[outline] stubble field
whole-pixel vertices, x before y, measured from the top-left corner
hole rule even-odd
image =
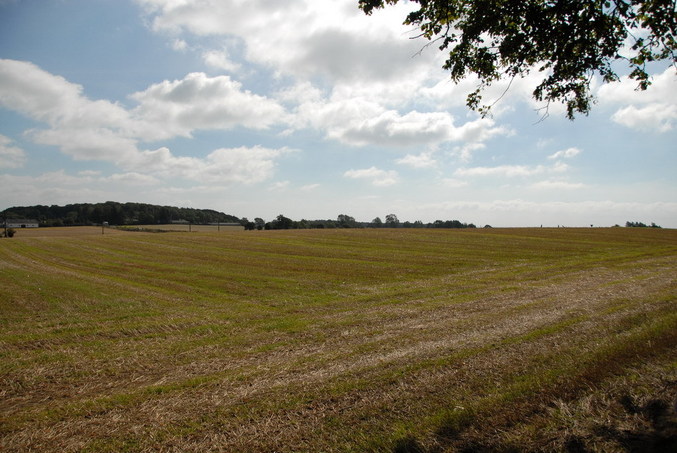
[[[109,230],[66,229],[19,230],[13,239],[0,239],[0,451],[203,451],[412,452],[473,451],[649,451],[677,446],[677,231],[656,229],[304,230],[249,232],[138,233]]]

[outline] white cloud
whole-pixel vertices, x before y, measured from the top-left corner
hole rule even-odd
[[[677,76],[673,67],[668,67],[662,73],[656,74],[652,77],[652,85],[645,91],[637,90],[637,82],[624,75],[619,82],[601,85],[598,94],[600,105],[609,105],[617,108],[611,119],[619,124],[633,129],[645,131],[653,131],[664,133],[672,130],[677,123]]]
[[[404,157],[396,160],[396,163],[409,166],[415,168],[428,168],[436,166],[437,164],[436,160],[432,157],[432,153],[428,152],[426,152],[416,155],[408,154]]]
[[[128,173],[117,173],[102,179],[103,181],[118,184],[124,184],[128,186],[150,186],[162,183],[158,178],[149,175],[136,172],[130,172]]]
[[[457,146],[453,148],[452,153],[453,154],[458,156],[462,162],[470,162],[473,152],[484,148],[487,146],[483,143],[469,143],[461,146]]]
[[[37,143],[59,147],[61,151],[77,160],[98,160],[110,162],[123,167],[136,157],[138,152],[136,140],[125,136],[119,132],[103,127],[97,128],[59,127],[48,129],[30,131],[28,137]]]
[[[363,179],[370,180],[372,185],[380,187],[390,186],[397,183],[398,175],[397,171],[388,171],[377,168],[373,166],[366,169],[360,169],[356,170],[352,169],[345,172],[343,176],[353,179]]]
[[[202,57],[207,65],[218,69],[222,69],[229,72],[235,72],[241,69],[241,65],[235,62],[231,59],[227,50],[210,50],[203,52]]]
[[[453,178],[446,178],[442,180],[442,184],[444,187],[451,188],[458,188],[467,186],[469,184],[465,181]]]
[[[554,159],[571,158],[581,153],[581,150],[577,148],[573,147],[567,149],[558,151],[548,157],[548,159]]]
[[[549,168],[550,173],[551,172],[558,173],[562,173],[568,171],[570,167],[566,163],[559,161],[557,161],[553,166]]]
[[[313,191],[321,186],[321,185],[316,183],[314,184],[310,184],[302,186],[300,188],[301,191],[309,192]]]
[[[329,99],[318,99],[319,93],[310,91],[308,95],[308,102],[302,103],[297,109],[295,129],[309,126],[325,132],[327,137],[354,146],[377,146],[401,148],[414,147],[433,147],[446,142],[459,142],[470,151],[477,149],[479,144],[499,135],[509,135],[512,131],[496,125],[491,119],[476,119],[465,123],[460,126],[455,126],[454,117],[448,112],[424,112],[412,111],[403,114],[396,110],[386,108],[375,101],[363,98]]]
[[[286,180],[284,181],[280,181],[276,182],[269,187],[268,190],[277,192],[278,191],[284,190],[288,188],[290,184],[290,181]]]
[[[533,89],[544,80],[546,74],[533,67],[530,73],[523,77],[512,77],[504,76],[492,82],[491,86],[485,88],[482,92],[482,104],[491,106],[491,117],[500,118],[514,111],[517,104],[526,105],[534,110],[534,123],[543,115],[546,104],[533,99]],[[427,100],[438,109],[465,108],[467,95],[475,90],[479,85],[479,80],[476,75],[471,74],[454,84],[448,77],[439,77],[435,80],[430,78],[427,83],[416,90],[418,95]],[[549,115],[559,115],[565,113],[565,107],[562,103],[553,102],[547,108]],[[429,51],[436,52],[437,48],[433,46]]]
[[[176,34],[186,32],[199,36],[218,36],[237,37],[245,41],[245,56],[250,62],[271,67],[285,74],[301,78],[321,76],[333,81],[361,78],[386,79],[398,78],[402,67],[416,65],[411,59],[424,43],[408,39],[412,30],[402,25],[403,18],[411,6],[399,5],[376,13],[371,17],[366,17],[352,0],[348,0],[318,3],[310,0],[285,1],[277,0],[205,0],[198,2],[163,0],[137,0],[150,16],[155,30]]]
[[[538,149],[542,149],[547,147],[550,146],[553,141],[553,139],[551,138],[539,138],[536,145]]]
[[[381,112],[379,115],[350,122],[344,126],[335,124],[331,126],[335,133],[341,140],[354,145],[366,145],[375,144],[383,146],[398,146],[406,147],[440,143],[448,140],[455,130],[452,117],[445,112],[422,113],[414,111],[402,115],[392,110]]]
[[[445,56],[434,48],[421,51],[428,41],[421,39],[409,39],[416,33],[413,27],[401,25],[405,15],[415,7],[405,2],[375,12],[367,18],[352,0],[338,0],[333,2],[252,0],[247,2],[235,0],[206,0],[197,2],[162,0],[136,0],[146,9],[155,30],[185,37],[217,36],[227,42],[224,47],[207,51],[202,55],[210,65],[230,71],[235,69],[230,55],[236,46],[247,62],[274,70],[279,79],[292,78],[291,87],[277,92],[276,99],[295,109],[287,135],[296,130],[311,127],[324,132],[327,138],[355,146],[408,147],[430,147],[446,142],[460,143],[460,151],[467,160],[478,145],[497,135],[507,135],[511,131],[495,125],[491,119],[476,119],[458,125],[448,111],[429,111],[441,98],[459,99],[431,89],[423,90],[449,78],[441,68]],[[309,80],[323,87],[323,92],[313,87]],[[420,109],[411,108],[413,103],[420,104]]]
[[[105,101],[92,101],[83,96],[81,87],[49,73],[30,63],[0,59],[0,104],[6,107],[48,124],[51,128],[30,130],[27,136],[37,143],[56,146],[63,152],[78,160],[99,160],[113,163],[128,172],[149,174],[153,177],[176,177],[208,182],[249,183],[259,182],[272,176],[275,159],[289,152],[288,148],[270,149],[261,147],[217,149],[204,158],[175,156],[165,146],[154,150],[140,150],[138,141],[165,139],[179,135],[188,136],[196,129],[228,129],[238,126],[260,129],[268,127],[284,116],[284,109],[274,101],[243,90],[240,84],[225,76],[211,78],[201,73],[194,73],[181,80],[156,84],[131,96],[141,104],[132,111],[125,110],[122,106]],[[12,153],[16,165],[20,154],[16,149],[9,148],[4,154]]]
[[[459,177],[490,176],[515,177],[526,176],[530,176],[542,173],[546,171],[546,167],[540,165],[538,166],[512,165],[501,165],[503,166],[489,167],[482,167],[460,168],[455,171],[454,175]]]
[[[59,135],[65,130],[86,135],[89,141],[95,134],[100,134],[104,142],[108,142],[113,135],[122,140],[156,140],[182,136],[188,137],[195,129],[230,129],[239,126],[255,129],[264,129],[284,120],[285,110],[275,101],[242,89],[242,85],[227,76],[209,77],[202,73],[190,73],[183,80],[164,81],[130,96],[140,104],[130,112],[118,104],[102,100],[92,101],[83,96],[81,86],[70,83],[61,77],[50,74],[31,63],[0,59],[0,103],[6,107],[48,124],[54,129],[54,134]],[[44,140],[53,143],[53,137]]]
[[[178,38],[172,41],[172,48],[177,51],[184,51],[188,49],[188,45],[186,41]]]
[[[26,160],[26,155],[23,149],[12,145],[12,140],[4,135],[0,134],[0,168],[19,168],[23,166]]]
[[[69,82],[62,77],[50,74],[29,62],[10,60],[0,60],[0,105],[55,127],[70,128],[89,128],[106,127],[110,129],[119,129],[129,126],[129,116],[127,111],[120,105],[106,101],[92,101],[83,96],[81,86]]]
[[[243,147],[217,149],[203,159],[194,157],[174,156],[169,149],[163,147],[152,151],[143,151],[136,156],[136,160],[129,165],[130,169],[144,170],[163,178],[180,178],[208,183],[214,183],[227,184],[232,182],[250,184],[261,182],[273,176],[275,165],[275,159],[292,151],[286,148],[278,149],[271,149],[257,146],[252,148]]]
[[[286,148],[278,149],[271,149],[257,146],[252,148],[243,147],[217,150],[208,155],[204,164],[200,166],[194,174],[194,179],[201,179],[216,182],[239,182],[247,184],[252,184],[264,181],[272,177],[274,173],[275,159],[292,151]]]
[[[285,111],[277,102],[241,89],[242,85],[227,76],[209,77],[203,73],[190,73],[183,80],[165,81],[153,85],[144,91],[130,96],[140,104],[133,112],[134,116],[143,120],[139,123],[146,126],[137,132],[141,138],[153,140],[170,138],[177,135],[190,137],[192,131],[198,129],[204,130],[215,129],[226,130],[238,126],[256,129],[265,129],[283,120]]]
[[[666,132],[670,131],[677,122],[677,105],[662,103],[652,103],[644,107],[628,106],[617,110],[612,116],[612,120],[620,124],[633,129],[648,131]]]
[[[550,180],[545,180],[534,183],[530,186],[532,189],[543,190],[573,190],[582,189],[588,187],[584,184],[580,183],[573,183],[564,181]]]
[[[677,94],[674,89],[677,84],[677,75],[674,68],[669,66],[662,73],[654,74],[651,78],[652,84],[644,91],[637,89],[637,81],[631,79],[627,76],[621,77],[619,82],[610,83],[601,85],[598,91],[598,95],[600,103],[617,104],[641,104],[664,103],[674,103],[677,99]]]
[[[569,166],[561,161],[557,161],[552,166],[538,165],[504,165],[492,167],[483,166],[475,167],[465,167],[459,168],[454,172],[454,176],[463,177],[503,177],[507,178],[522,177],[527,177],[547,173],[563,173],[569,170]]]

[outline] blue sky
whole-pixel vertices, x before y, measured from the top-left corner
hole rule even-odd
[[[409,8],[405,3],[367,17],[357,7],[357,0],[44,0],[0,0],[0,209],[18,205],[127,201],[216,209],[240,217],[272,219],[280,213],[295,219],[335,218],[345,213],[365,222],[394,212],[401,220],[457,220],[495,226],[609,226],[631,220],[677,228],[677,76],[673,66],[652,66],[653,86],[640,94],[629,79],[605,87],[595,82],[596,105],[589,116],[567,121],[561,106],[551,105],[544,121],[530,94],[540,75],[514,81],[488,119],[466,109],[464,96],[476,86],[472,78],[453,85],[441,67],[445,55],[413,38],[414,31],[401,24]],[[494,100],[504,92],[508,82],[500,82],[485,95]]]

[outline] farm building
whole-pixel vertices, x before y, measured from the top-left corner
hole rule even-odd
[[[28,219],[7,219],[5,227],[8,228],[38,228],[40,223],[36,220]]]

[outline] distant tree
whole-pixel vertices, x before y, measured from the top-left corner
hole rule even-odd
[[[644,224],[646,223],[640,222],[635,222],[627,221],[625,225],[627,227],[635,227],[644,228],[648,227],[655,228],[661,228],[661,227],[653,222],[649,225]]]
[[[391,227],[391,228],[399,226],[399,220],[395,214],[387,214],[386,217],[385,223],[386,227]]]
[[[250,221],[245,217],[241,218],[239,223],[243,226],[246,231],[251,231],[255,229],[256,229],[256,225],[254,222]]]
[[[573,119],[576,113],[588,114],[593,102],[590,90],[594,74],[599,74],[604,83],[618,81],[615,62],[625,61],[631,69],[630,77],[638,82],[638,89],[645,90],[651,83],[647,65],[656,61],[665,61],[677,67],[677,16],[675,12],[675,0],[562,0],[554,1],[532,0],[409,0],[421,5],[406,17],[404,24],[419,27],[421,36],[436,44],[440,50],[450,52],[443,68],[449,70],[453,81],[457,82],[474,73],[479,80],[477,89],[467,97],[467,106],[486,114],[491,106],[481,105],[481,91],[504,76],[510,78],[523,77],[535,71],[544,71],[543,81],[535,87],[532,95],[539,102],[563,101],[566,105],[568,118]],[[398,3],[398,0],[359,0],[359,6],[368,15],[375,9]],[[627,55],[623,55],[626,44],[632,49]]]
[[[383,221],[379,218],[381,217],[377,217],[372,220],[371,225],[374,228],[381,228],[383,225]]]
[[[340,214],[337,218],[337,225],[342,228],[353,228],[357,226],[357,223],[354,218],[348,215],[342,214]]]
[[[262,230],[265,226],[266,222],[261,218],[258,217],[254,219],[254,222],[257,230]]]
[[[281,229],[291,229],[293,226],[293,220],[284,216],[285,215],[279,214],[277,218],[270,223],[270,229],[278,230]]]

